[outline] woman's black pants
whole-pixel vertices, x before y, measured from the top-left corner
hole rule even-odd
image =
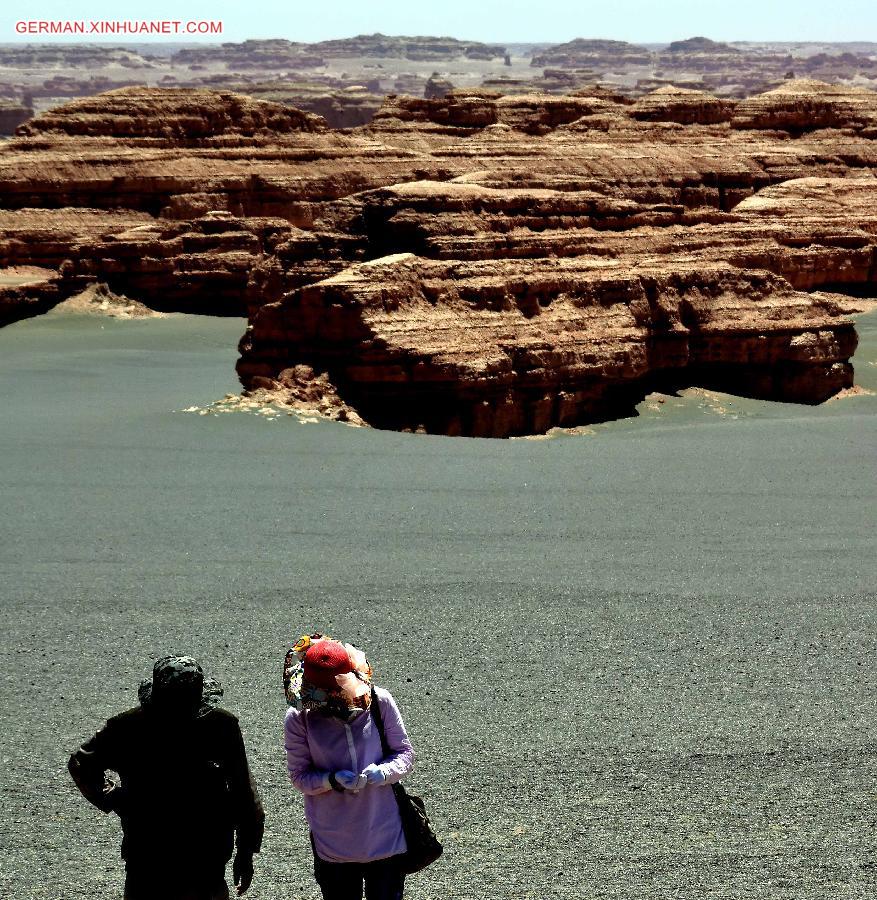
[[[315,875],[323,896],[323,900],[362,900],[364,887],[366,900],[402,900],[405,876],[399,865],[398,856],[366,863],[331,863],[315,857]]]

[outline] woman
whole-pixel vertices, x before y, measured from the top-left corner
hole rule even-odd
[[[372,686],[372,671],[362,650],[317,634],[303,637],[286,656],[284,683],[290,708],[285,718],[285,742],[289,773],[294,786],[305,795],[305,814],[311,830],[315,876],[325,900],[361,900],[364,886],[367,900],[401,900],[405,878],[400,862],[407,848],[396,799],[390,785],[401,780],[413,767],[414,753],[393,697],[388,691]],[[383,753],[380,733],[371,707],[374,702],[379,704],[388,753]]]

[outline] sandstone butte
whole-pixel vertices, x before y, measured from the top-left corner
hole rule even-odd
[[[29,121],[0,150],[0,266],[42,266],[56,273],[43,281],[0,291],[2,323],[37,313],[97,282],[158,310],[249,316],[237,369],[245,390],[282,401],[323,400],[323,409],[379,427],[489,437],[529,434],[627,414],[648,391],[698,385],[756,397],[818,403],[852,384],[855,297],[874,296],[877,231],[877,94],[862,89],[791,80],[775,90],[739,102],[667,86],[634,102],[599,90],[567,96],[454,91],[436,100],[390,95],[370,126],[334,132],[317,116],[223,91],[129,88],[78,100]]]

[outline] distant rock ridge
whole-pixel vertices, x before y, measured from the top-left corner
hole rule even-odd
[[[545,68],[541,76],[534,76],[525,92],[541,89],[559,93],[569,93],[587,85],[603,84],[637,98],[663,85],[705,91],[727,98],[741,99],[762,93],[791,78],[809,78],[832,82],[860,83],[873,89],[877,83],[877,57],[875,45],[825,45],[828,52],[805,51],[803,44],[732,44],[714,41],[702,36],[672,42],[662,49],[651,49],[621,42],[579,39],[540,50],[531,60],[532,66]]]
[[[417,60],[436,60],[464,58],[487,60],[504,57],[507,49],[503,46],[460,40],[450,37],[424,36],[390,36],[377,33],[369,35],[359,35],[349,38],[308,43],[294,42],[282,39],[250,40],[238,43],[223,43],[220,48],[212,47],[183,48],[174,55],[175,61],[188,64],[221,61],[238,70],[278,64],[306,68],[322,66],[327,58],[371,57]]]
[[[352,38],[322,41],[311,46],[318,52],[334,56],[401,57],[414,60],[435,60],[459,58],[482,59],[503,58],[507,52],[505,46],[474,41],[465,41],[450,37],[422,36],[390,36],[377,33],[370,35],[360,35]]]
[[[79,44],[74,42],[54,43],[31,42],[26,44],[5,44],[0,51],[3,66],[13,68],[35,68],[40,66],[51,67],[61,65],[79,66],[83,69],[89,69],[110,64],[126,68],[148,68],[152,65],[147,53],[139,53],[130,47],[108,46],[98,43],[89,43]]]
[[[748,104],[667,85],[633,103],[608,90],[588,89],[575,96],[512,94],[457,88],[438,98],[389,96],[371,125],[336,133],[308,116],[223,92],[205,92],[199,115],[190,92],[140,89],[74,102],[23,126],[19,137],[0,146],[0,265],[50,265],[56,275],[5,295],[6,320],[44,310],[96,284],[159,310],[249,316],[237,370],[245,389],[283,403],[320,402],[328,414],[381,427],[502,438],[626,414],[654,387],[706,386],[753,396],[813,403],[851,386],[855,330],[840,296],[877,293],[877,143],[869,91],[792,80]],[[816,131],[801,128],[800,109],[818,103],[822,118]],[[166,132],[132,114],[138,103],[169,124]]]
[[[673,53],[718,53],[725,54],[730,53],[737,54],[741,53],[741,50],[726,43],[718,42],[702,36],[698,36],[687,39],[671,42],[667,48],[668,52]]]
[[[318,117],[287,107],[234,93],[182,88],[164,88],[128,87],[80,99],[40,115],[19,128],[18,135],[33,136],[47,133],[114,138],[153,138],[178,143],[222,136],[251,137],[260,133],[281,134],[299,131],[317,131],[325,129],[325,122]]]
[[[648,64],[652,58],[651,52],[646,48],[622,41],[578,38],[552,47],[532,57],[531,65],[535,67],[575,65],[580,66],[601,63],[608,59],[625,64]]]
[[[37,44],[0,46],[0,95],[16,104],[41,111],[55,107],[69,99],[142,84],[235,91],[324,116],[332,127],[345,128],[366,124],[387,92],[423,96],[434,70],[438,80],[472,88],[495,88],[504,93],[571,93],[598,84],[636,99],[663,85],[707,91],[717,96],[739,99],[764,92],[793,77],[877,87],[877,43],[716,42],[703,37],[677,41],[663,48],[584,37],[553,46],[522,44],[509,46],[438,36],[403,36],[376,34],[310,43],[275,38],[177,47],[155,45],[115,46],[92,44]],[[349,97],[343,92],[355,86],[363,87],[369,96]]]

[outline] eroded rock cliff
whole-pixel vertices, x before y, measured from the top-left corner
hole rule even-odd
[[[556,425],[571,425],[631,413],[634,404],[656,386],[696,384],[776,399],[817,402],[852,384],[849,360],[857,342],[851,322],[840,318],[829,300],[794,291],[783,278],[680,257],[669,267],[664,259],[598,261],[585,259],[458,262],[438,261],[402,254],[356,265],[321,282],[298,289],[281,302],[262,308],[242,346],[241,377],[255,387],[275,387],[291,356],[324,373],[365,420],[377,426],[487,437],[540,433]]]
[[[69,105],[30,122],[0,152],[0,255],[7,265],[49,265],[59,271],[46,295],[58,300],[97,282],[155,309],[249,316],[238,368],[244,388],[293,403],[323,397],[326,413],[385,427],[504,438],[624,414],[654,386],[705,385],[762,397],[817,403],[852,383],[851,357],[857,338],[836,293],[875,294],[877,159],[870,92],[791,81],[780,90],[739,104],[701,92],[663,88],[635,103],[601,90],[560,97],[456,89],[433,99],[391,96],[368,127],[332,133],[315,117],[224,93],[132,89]],[[802,128],[802,108],[822,115],[817,128]],[[137,113],[141,109],[161,110],[160,122]]]
[[[57,110],[50,110],[17,129],[20,135],[31,136],[54,133],[112,138],[153,138],[178,146],[208,138],[234,136],[251,137],[260,133],[279,134],[320,131],[327,127],[319,117],[266,101],[254,100],[241,94],[193,89],[128,87],[73,101]]]
[[[740,102],[732,119],[733,127],[743,129],[775,129],[796,134],[824,129],[838,129],[862,133],[871,138],[877,137],[877,95],[872,91],[847,85],[833,85],[809,79],[796,79],[785,82],[777,88]]]

